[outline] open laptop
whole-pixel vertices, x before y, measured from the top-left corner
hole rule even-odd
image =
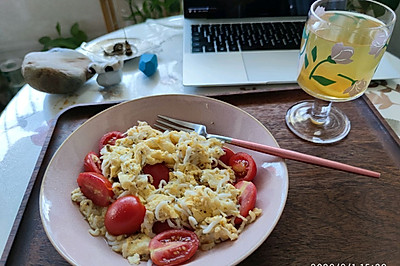
[[[264,84],[295,83],[297,78],[299,50],[302,31],[309,8],[314,0],[183,0],[184,6],[183,61],[183,86],[225,86],[253,84],[257,85]],[[400,77],[400,68],[398,59],[386,52],[373,79],[387,79]],[[235,36],[234,41],[232,36],[245,33],[251,30],[259,33],[255,38],[253,33],[240,37]],[[284,38],[284,43],[277,43]],[[266,40],[273,41],[266,44]]]

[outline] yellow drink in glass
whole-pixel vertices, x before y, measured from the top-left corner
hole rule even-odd
[[[336,102],[343,102],[352,100],[362,95],[366,90],[385,51],[396,20],[396,15],[393,10],[381,3],[373,0],[315,0],[311,5],[309,15],[303,33],[299,59],[298,83],[302,89],[315,99],[298,102],[289,108],[285,117],[286,124],[293,133],[303,139],[315,143],[324,144],[337,142],[345,138],[351,129],[351,122],[344,112],[331,103]]]
[[[389,33],[383,29],[384,24],[376,19],[362,14],[357,14],[345,11],[321,11],[321,20],[311,18],[307,22],[304,29],[299,69],[298,83],[306,92],[315,97],[323,100],[339,102],[340,101],[347,101],[361,96],[367,88],[374,73],[386,48],[389,37]]]

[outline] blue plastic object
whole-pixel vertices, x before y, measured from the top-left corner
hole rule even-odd
[[[157,69],[158,65],[157,56],[154,54],[146,53],[142,55],[141,55],[139,63],[139,70],[141,70],[145,75],[149,77],[155,73]]]

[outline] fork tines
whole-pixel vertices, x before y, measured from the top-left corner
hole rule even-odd
[[[166,116],[160,115],[157,116],[162,119],[157,119],[155,124],[153,125],[156,127],[165,131],[167,130],[171,130],[184,131],[189,132],[194,130],[193,125],[193,123],[188,122],[175,119]]]

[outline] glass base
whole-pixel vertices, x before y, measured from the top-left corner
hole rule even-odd
[[[313,101],[304,101],[294,105],[287,111],[286,118],[286,123],[290,130],[299,137],[305,140],[315,143],[325,144],[337,142],[347,136],[351,127],[350,122],[346,115],[341,110],[331,106],[328,117],[322,122],[318,122],[312,119],[311,111],[313,106]]]

